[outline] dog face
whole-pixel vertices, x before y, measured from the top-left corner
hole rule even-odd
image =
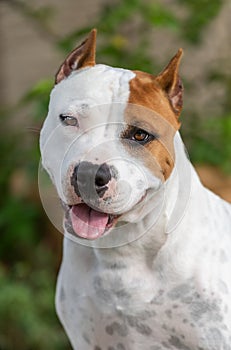
[[[93,240],[111,231],[121,221],[135,222],[143,219],[146,212],[145,208],[148,202],[170,176],[174,166],[174,149],[173,144],[174,136],[179,127],[178,119],[182,106],[182,85],[178,75],[178,67],[182,53],[181,49],[161,74],[155,77],[147,73],[132,71],[95,64],[95,53],[96,31],[93,30],[86,41],[71,53],[61,66],[56,76],[56,84],[51,94],[49,111],[41,132],[40,145],[43,165],[53,181],[66,211],[66,229],[70,232],[74,233],[83,238]]]

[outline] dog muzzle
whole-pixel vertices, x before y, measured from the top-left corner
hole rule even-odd
[[[81,202],[75,205],[69,206],[69,219],[74,233],[83,238],[88,239],[96,239],[100,237],[113,226],[114,226],[119,216],[105,211],[108,203],[111,201],[114,194],[112,188],[116,176],[116,172],[113,166],[109,166],[105,163],[100,165],[89,162],[83,161],[75,167],[71,179],[71,183],[77,196]]]

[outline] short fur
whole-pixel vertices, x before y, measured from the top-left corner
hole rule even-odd
[[[60,68],[56,77],[56,85],[51,95],[49,112],[41,133],[40,143],[43,165],[50,175],[66,210],[64,247],[63,258],[57,283],[56,302],[57,313],[75,350],[231,350],[231,206],[203,187],[186,154],[179,132],[179,117],[182,106],[183,87],[178,73],[182,50],[178,52],[163,71],[155,77],[145,73],[125,70],[95,64],[95,44],[96,32],[94,29],[86,41],[69,55]],[[99,238],[95,239],[87,233],[89,239],[79,238],[78,226],[73,228],[73,211],[78,205],[89,206],[89,211],[95,215],[113,215],[113,225]],[[74,120],[74,126],[62,123],[66,115]],[[78,170],[83,164],[81,176],[83,184],[78,182]],[[101,169],[102,179],[97,172],[97,165]],[[86,171],[86,183],[84,183],[84,171]]]

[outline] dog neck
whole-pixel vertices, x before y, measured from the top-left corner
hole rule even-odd
[[[166,220],[165,233],[168,234],[175,230],[180,223],[184,216],[187,211],[187,208],[190,200],[190,196],[192,189],[192,178],[194,182],[199,183],[198,177],[192,165],[189,160],[187,152],[179,132],[177,132],[174,139],[175,159],[175,163],[174,168],[170,177],[166,182],[165,187],[166,198],[165,203],[165,210]]]

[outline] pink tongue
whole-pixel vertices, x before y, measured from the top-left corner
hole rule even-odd
[[[105,231],[108,220],[108,214],[98,212],[92,209],[85,204],[80,204],[72,207],[70,213],[72,224],[73,229],[78,236],[88,239],[95,239],[100,237]]]

